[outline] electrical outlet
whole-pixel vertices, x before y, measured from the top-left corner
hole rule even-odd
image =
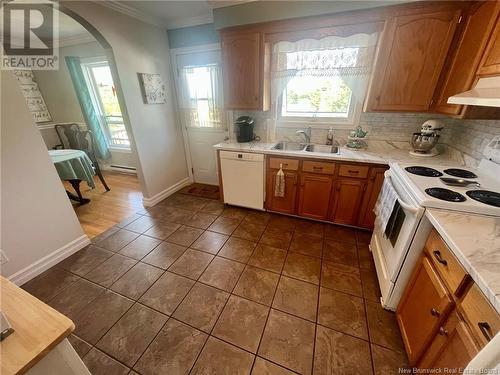
[[[3,250],[0,249],[0,265],[3,264],[7,263],[8,261],[8,259]]]

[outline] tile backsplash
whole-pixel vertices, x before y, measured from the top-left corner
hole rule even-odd
[[[360,123],[364,130],[368,131],[367,141],[373,140],[378,141],[409,142],[412,133],[419,131],[423,122],[429,119],[438,119],[443,121],[445,127],[441,133],[440,143],[456,149],[463,153],[468,165],[474,165],[482,158],[484,147],[493,137],[500,134],[500,120],[463,120],[451,118],[441,115],[422,113],[362,113],[360,117]],[[242,112],[234,111],[233,118],[243,115],[249,115],[255,119],[254,133],[264,142],[271,142],[277,140],[302,141],[302,137],[295,134],[297,128],[278,127],[274,130],[274,121],[270,116],[270,112]],[[323,128],[312,128],[312,143],[325,143],[328,130]],[[351,129],[341,129],[333,127],[334,137],[339,143],[344,144]],[[233,137],[233,130],[231,126],[231,134]]]

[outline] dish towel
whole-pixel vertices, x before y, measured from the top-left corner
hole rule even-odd
[[[374,212],[376,216],[376,225],[385,230],[394,208],[395,202],[397,201],[398,197],[397,193],[392,185],[390,181],[390,177],[386,177],[383,183],[382,188],[374,208]]]
[[[280,168],[276,175],[276,179],[274,195],[277,197],[284,197],[285,195],[285,175],[282,169],[282,164],[280,164]]]

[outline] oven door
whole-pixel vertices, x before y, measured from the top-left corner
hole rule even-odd
[[[393,288],[417,228],[425,210],[417,204],[399,181],[396,175],[391,175],[390,170],[385,172],[385,178],[390,180],[398,196],[397,201],[393,208],[391,216],[385,228],[380,227],[378,221],[376,222],[370,246],[373,253],[375,263],[383,300],[387,300]]]

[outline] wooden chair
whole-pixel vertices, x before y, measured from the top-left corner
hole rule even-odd
[[[92,162],[96,173],[107,192],[110,190],[103,176],[98,162],[94,152],[94,141],[92,133],[90,130],[84,130],[80,129],[79,125],[75,123],[71,123],[67,124],[58,124],[54,126],[59,139],[61,143],[53,148],[56,149],[75,149],[83,151],[86,153]]]

